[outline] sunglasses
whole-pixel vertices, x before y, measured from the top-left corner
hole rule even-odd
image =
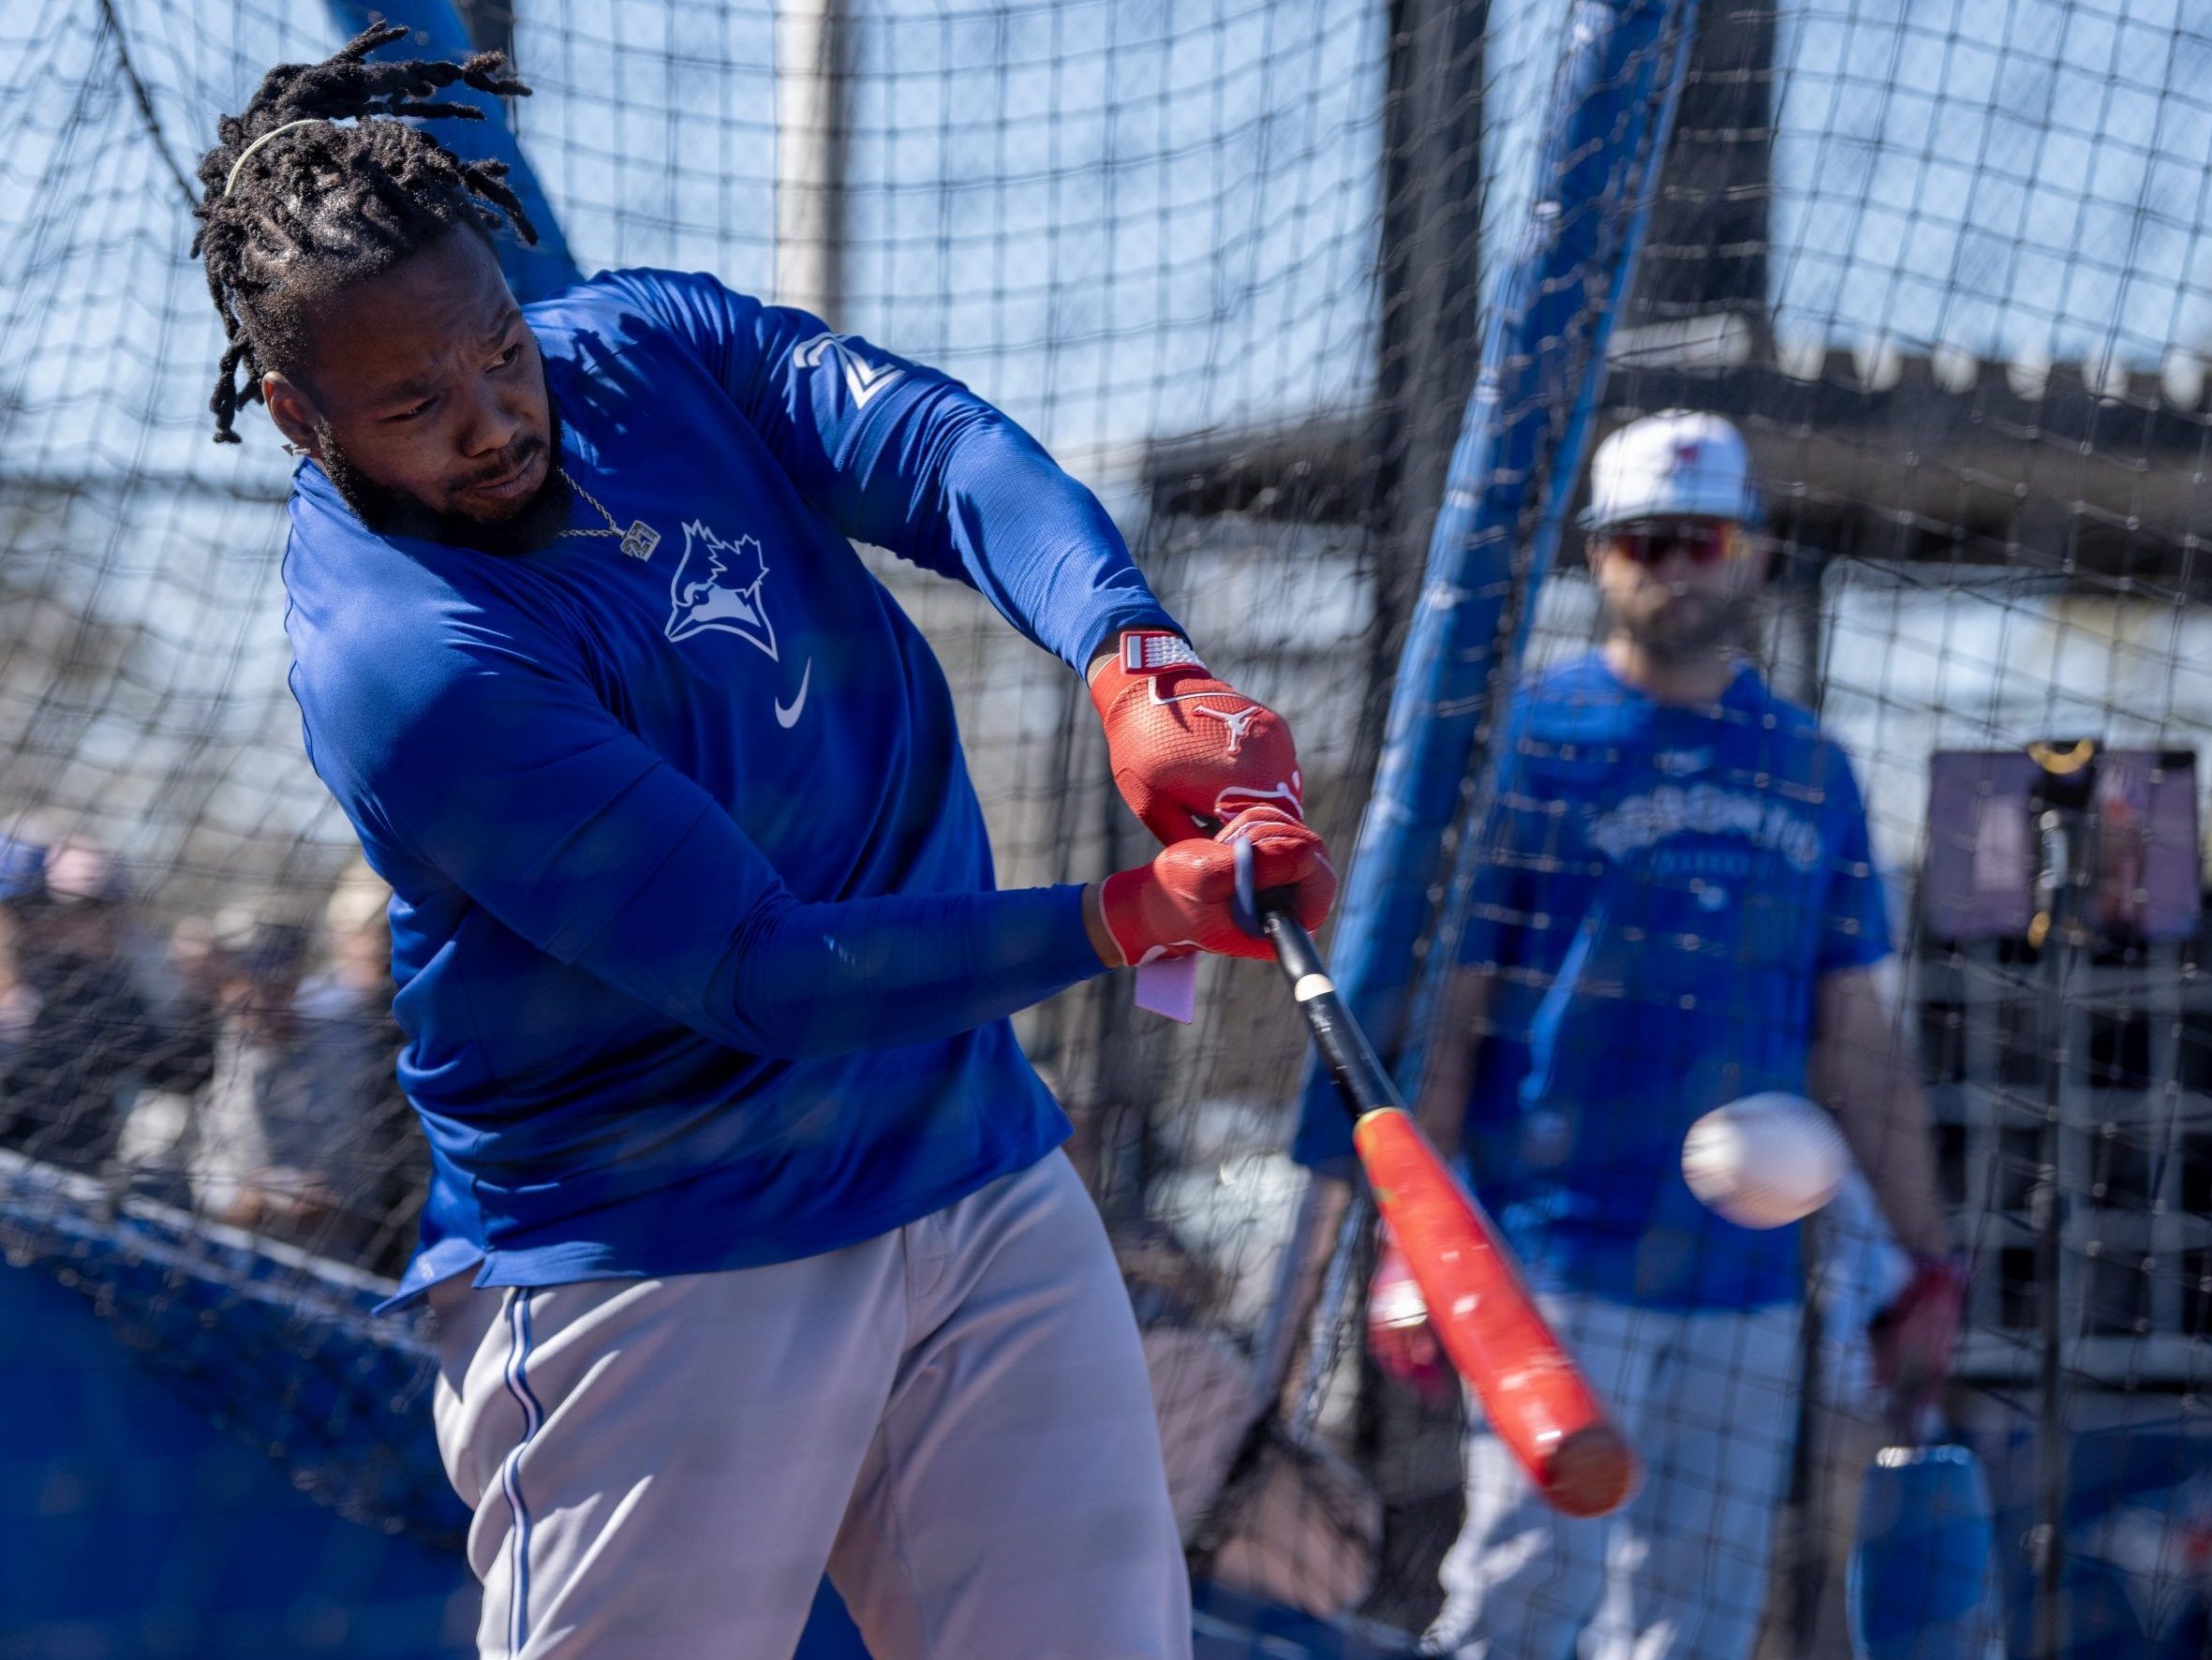
[[[1745,544],[1739,528],[1731,524],[1710,522],[1685,522],[1628,526],[1607,533],[1605,539],[1611,548],[1634,563],[1644,568],[1657,567],[1677,551],[1695,566],[1714,566],[1730,557]]]

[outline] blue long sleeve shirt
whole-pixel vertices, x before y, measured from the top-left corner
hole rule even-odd
[[[905,1224],[1042,1157],[1068,1126],[1017,1045],[1007,1015],[1099,971],[1074,886],[999,893],[943,674],[926,642],[853,551],[855,538],[974,585],[1024,634],[1076,668],[1121,627],[1168,624],[1102,509],[1012,422],[953,380],[697,275],[611,272],[527,307],[559,422],[559,461],[627,534],[562,538],[513,557],[369,530],[311,462],[296,472],[285,572],[296,694],[310,758],[391,887],[401,1082],[427,1131],[436,1178],[402,1297],[471,1267],[483,1286],[754,1267],[829,1251]],[[577,498],[571,528],[603,527],[597,507]]]

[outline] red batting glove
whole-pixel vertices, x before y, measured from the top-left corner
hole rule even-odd
[[[1254,889],[1290,889],[1299,919],[1311,929],[1319,927],[1336,890],[1336,879],[1317,835],[1287,813],[1268,806],[1246,808],[1221,830],[1218,838],[1184,840],[1164,849],[1149,865],[1116,873],[1102,884],[1101,902],[1105,922],[1126,964],[1135,965],[1200,951],[1244,957],[1271,958],[1274,951],[1267,940],[1245,933],[1232,916],[1236,882],[1234,843],[1242,838],[1253,847]]]
[[[1280,716],[1209,674],[1186,640],[1161,629],[1131,629],[1121,633],[1116,654],[1099,662],[1090,680],[1090,693],[1103,721],[1115,784],[1134,812],[1165,844],[1208,835],[1212,824],[1232,819],[1245,808],[1264,803],[1302,820],[1302,783],[1289,730]]]
[[[1967,1281],[1960,1265],[1945,1257],[1917,1256],[1912,1276],[1894,1300],[1870,1322],[1868,1327],[1877,1381],[1882,1386],[1898,1392],[1915,1406],[1933,1399],[1950,1373],[1963,1315]]]
[[[1431,1406],[1439,1405],[1450,1396],[1454,1374],[1433,1330],[1426,1300],[1388,1227],[1381,1229],[1382,1249],[1370,1286],[1367,1312],[1368,1345],[1378,1370],[1402,1384]]]

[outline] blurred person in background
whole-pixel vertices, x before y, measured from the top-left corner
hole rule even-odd
[[[195,1096],[212,1077],[215,1045],[221,1020],[221,963],[215,946],[213,923],[205,917],[186,916],[172,927],[165,953],[165,964],[173,981],[174,991],[163,1014],[171,1034],[160,1076],[149,1080],[149,1088]]]
[[[388,892],[363,866],[341,881],[321,919],[322,967],[310,973],[314,932],[279,904],[224,912],[210,925],[204,960],[186,951],[186,965],[213,988],[216,1017],[208,1076],[188,1098],[149,1096],[134,1114],[125,1144],[135,1163],[182,1172],[195,1206],[210,1218],[365,1266],[389,1269],[404,1259],[427,1172],[410,1111],[397,1090],[393,1065],[401,1040],[390,1015],[389,946],[382,912]]]
[[[127,890],[113,857],[89,841],[71,837],[48,846],[10,841],[0,857],[0,899],[8,963],[0,998],[9,1042],[0,1084],[0,1146],[83,1173],[103,1174],[113,1162],[122,1113],[160,1052],[162,1032],[126,959]]]
[[[138,1195],[188,1208],[194,1201],[183,1153],[196,1103],[213,1077],[215,1047],[222,1024],[223,954],[215,946],[214,923],[205,916],[186,915],[172,926],[162,956],[170,989],[156,1014],[164,1036],[142,1080],[143,1088],[127,1108],[121,1129],[118,1162],[132,1191]]]
[[[219,1015],[211,1075],[189,1118],[187,1163],[197,1204],[212,1218],[294,1243],[318,1246],[338,1209],[328,1169],[343,1104],[331,1098],[313,1073],[297,1000],[311,940],[304,926],[277,914],[239,911],[217,916],[214,928]]]
[[[43,884],[44,848],[0,836],[0,1066],[11,1058],[28,1032],[39,1003],[22,969],[15,898]]]
[[[319,936],[320,966],[302,983],[296,1003],[307,1032],[312,1061],[328,1094],[350,1096],[352,1131],[343,1158],[333,1163],[342,1208],[354,1222],[352,1258],[362,1266],[397,1277],[414,1247],[416,1222],[431,1178],[427,1143],[397,1082],[396,1060],[405,1040],[392,1013],[391,936],[387,913],[392,890],[358,857],[337,882],[322,912]]]
[[[1608,616],[1602,649],[1546,674],[1515,698],[1460,958],[1418,1110],[1428,1131],[1467,1175],[1522,1258],[1537,1292],[1642,1456],[1642,1490],[1614,1517],[1575,1520],[1550,1511],[1498,1440],[1477,1421],[1464,1443],[1465,1520],[1439,1576],[1447,1597],[1422,1652],[1473,1657],[1742,1660],[1758,1633],[1775,1511],[1787,1490],[1797,1424],[1803,1274],[1797,1228],[1747,1231],[1693,1197],[1680,1172],[1684,1134],[1704,1112],[1762,1090],[1813,1095],[1834,1112],[1914,1271],[1884,1318],[1886,1362],[1933,1389],[1947,1371],[1962,1294],[1935,1195],[1927,1107],[1875,973],[1892,948],[1863,809],[1848,763],[1806,713],[1773,693],[1742,650],[1766,564],[1745,442],[1719,418],[1671,410],[1614,433],[1593,458],[1587,556]],[[1433,1339],[1407,1311],[1404,1268],[1388,1251],[1376,1277],[1378,1361],[1402,1377],[1434,1371]]]
[[[171,1088],[150,1089],[133,1106],[122,1136],[123,1158],[140,1189],[177,1197],[213,1219],[295,1242],[311,1243],[334,1207],[319,1173],[318,1139],[306,1128],[317,1116],[298,1058],[297,998],[308,942],[304,926],[250,908],[232,908],[206,923],[188,918],[171,934],[170,958],[182,986],[171,1015],[200,1063],[179,1068]]]

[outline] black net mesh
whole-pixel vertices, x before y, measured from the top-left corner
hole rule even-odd
[[[1772,687],[1813,710],[1857,770],[1901,956],[1893,991],[1937,1119],[1942,1193],[1972,1275],[1951,1418],[1981,1451],[1997,1496],[2000,1602],[2022,1645],[2036,1628],[2028,1535],[2056,1504],[2073,1640],[2184,1645],[2202,1631],[2203,1377],[2212,1286],[2212,1079],[2197,947],[2205,679],[2205,224],[2212,20],[2154,0],[1846,2],[1770,9],[1707,4],[1597,424],[1682,407],[1728,415],[1749,439],[1776,553],[1749,642]],[[1494,277],[1531,222],[1530,180],[1569,6],[1309,3],[776,6],[612,0],[492,0],[463,18],[536,88],[508,113],[577,265],[699,268],[954,373],[1018,419],[1102,498],[1213,669],[1289,717],[1316,823],[1346,849],[1360,816]],[[459,1521],[426,1442],[427,1353],[410,1327],[364,1315],[408,1252],[428,1165],[393,1070],[383,897],[303,756],[282,630],[285,456],[254,409],[241,448],[211,446],[205,399],[223,340],[188,245],[186,176],[269,65],[322,57],[366,18],[349,6],[22,0],[0,13],[0,1238],[11,1264],[75,1289],[189,1396],[351,1517],[449,1544]],[[1020,1017],[1022,1040],[1078,1126],[1073,1150],[1110,1224],[1138,1307],[1199,1564],[1275,1599],[1421,1625],[1462,1508],[1458,1409],[1428,1407],[1358,1360],[1359,1263],[1318,1358],[1289,1356],[1290,1424],[1244,1436],[1253,1345],[1265,1341],[1304,1182],[1285,1156],[1305,1038],[1271,974],[1210,963],[1187,1030],[1135,1012],[1120,981],[1080,988]],[[868,555],[949,674],[1004,884],[1089,879],[1145,857],[1149,838],[1115,798],[1083,689],[967,590]],[[1880,1431],[1858,1333],[1897,1270],[1873,1207],[1827,1215],[1812,1335],[1786,1343],[1781,1403],[1746,1431],[1784,1446],[1772,1594],[1754,1570],[1719,1593],[1765,1610],[1772,1653],[1840,1653],[1849,1498]],[[1600,637],[1597,595],[1573,538],[1541,596],[1523,684]],[[2031,742],[2081,738],[2109,755],[2094,797],[2054,809],[2019,762]],[[2071,813],[2062,910],[2034,897],[2042,812]],[[1718,1562],[1735,1523],[1689,1524]]]

